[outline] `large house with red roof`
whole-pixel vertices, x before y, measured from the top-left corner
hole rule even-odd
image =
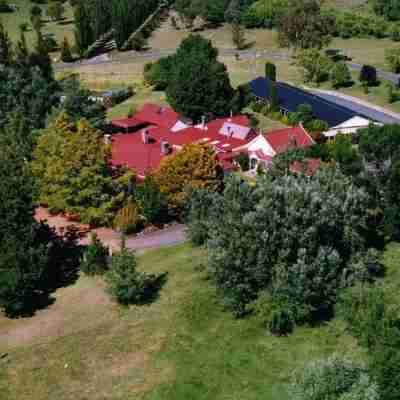
[[[235,159],[241,152],[247,152],[250,157],[251,169],[255,169],[260,163],[267,168],[275,155],[284,152],[293,147],[305,147],[310,146],[314,143],[311,137],[301,126],[279,130],[265,134],[257,134],[250,126],[250,119],[246,116],[242,115],[220,118],[193,126],[172,109],[151,104],[146,104],[140,111],[131,118],[120,119],[112,121],[112,125],[126,133],[120,133],[112,136],[112,165],[124,165],[135,170],[139,179],[143,179],[147,173],[156,169],[164,157],[181,150],[184,145],[193,143],[206,144],[213,147],[224,170],[232,170],[235,166]]]
[[[266,134],[260,134],[252,140],[240,150],[244,149],[248,152],[250,159],[250,169],[256,169],[259,164],[260,164],[267,168],[271,165],[274,156],[285,152],[293,148],[306,148],[311,146],[315,143],[306,130],[301,126],[290,127],[270,132]]]
[[[234,165],[234,159],[238,154],[235,150],[244,146],[257,136],[251,126],[248,118],[242,115],[216,119],[208,123],[204,122],[194,126],[189,124],[170,108],[156,106],[151,104],[146,104],[133,118],[122,119],[111,121],[114,126],[124,131],[129,130],[135,130],[131,133],[120,133],[112,136],[112,165],[124,165],[135,170],[139,178],[143,179],[147,173],[156,169],[164,157],[180,150],[185,145],[193,143],[207,144],[213,147],[222,166],[226,170],[232,169]]]

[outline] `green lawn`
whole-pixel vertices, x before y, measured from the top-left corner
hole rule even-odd
[[[29,25],[29,29],[26,33],[27,42],[32,45],[34,43],[35,37],[30,20],[30,10],[35,4],[28,0],[13,0],[9,2],[15,4],[19,7],[18,11],[11,13],[0,13],[0,20],[4,25],[13,41],[19,40],[20,32],[19,27],[21,23],[26,23]],[[51,22],[46,15],[46,11],[48,6],[47,4],[41,5],[39,4],[43,11],[43,15],[42,19],[44,23],[43,28],[43,32],[48,33],[53,33],[58,43],[60,43],[64,37],[67,37],[72,45],[73,41],[73,25],[72,20],[73,16],[72,9],[67,1],[64,5],[66,11],[64,15],[64,20],[59,22]]]
[[[344,333],[338,320],[317,328],[297,328],[292,336],[281,338],[270,336],[254,317],[236,321],[221,305],[213,287],[204,270],[204,252],[187,244],[146,253],[139,258],[139,268],[152,272],[168,271],[168,280],[156,302],[148,306],[121,308],[110,302],[104,294],[101,279],[82,277],[72,286],[59,290],[56,294],[56,303],[29,319],[9,320],[0,317],[0,354],[8,352],[8,357],[0,359],[0,400],[86,399],[193,400],[277,400],[288,400],[286,388],[292,370],[311,360],[337,352],[361,359],[364,355],[353,339]],[[381,282],[396,300],[400,286],[400,244],[390,244],[384,256],[388,276]]]

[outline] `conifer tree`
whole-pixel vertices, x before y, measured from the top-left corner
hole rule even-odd
[[[75,29],[74,33],[75,39],[75,44],[78,54],[82,57],[89,46],[94,40],[94,36],[90,16],[87,9],[85,3],[80,1],[75,8],[74,13]]]
[[[3,25],[0,20],[0,65],[4,65],[7,66],[11,64],[13,59],[13,53],[12,44],[7,31],[5,29]]]
[[[61,53],[60,57],[63,62],[69,62],[73,61],[73,59],[71,51],[69,42],[67,38],[65,36],[64,39],[61,45],[61,48],[60,53]]]

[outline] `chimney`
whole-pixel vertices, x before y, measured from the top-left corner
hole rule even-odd
[[[149,142],[149,133],[147,129],[146,129],[142,131],[142,140],[144,144],[148,144]]]
[[[229,123],[232,119],[233,117],[233,112],[231,109],[230,114],[230,118],[228,119]]]
[[[109,134],[105,134],[104,137],[104,144],[109,145],[111,144],[111,135]]]
[[[201,129],[205,130],[206,124],[206,117],[203,115],[201,118]]]
[[[168,142],[163,140],[160,141],[161,150],[161,154],[164,155],[168,155],[170,152],[170,147]]]

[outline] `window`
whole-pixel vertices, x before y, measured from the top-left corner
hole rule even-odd
[[[250,161],[250,169],[252,170],[257,168],[258,160],[254,158],[251,158]]]

